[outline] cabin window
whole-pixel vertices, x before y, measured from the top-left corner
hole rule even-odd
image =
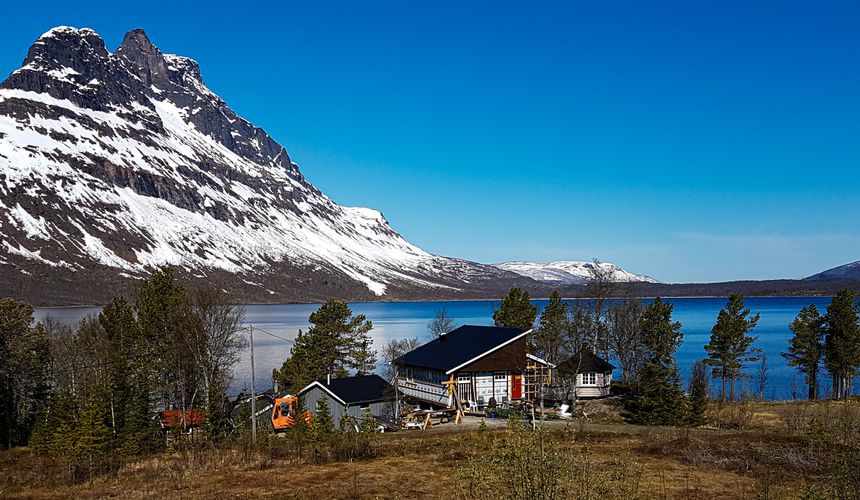
[[[507,373],[505,372],[495,372],[494,375],[494,379],[497,380],[503,381],[507,380]]]
[[[582,384],[585,385],[596,385],[596,373],[591,372],[593,373],[584,373],[580,376],[582,376]]]
[[[458,383],[470,383],[471,381],[471,374],[459,374],[458,377]]]

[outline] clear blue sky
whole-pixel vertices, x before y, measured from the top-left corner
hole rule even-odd
[[[205,82],[238,113],[264,129],[285,146],[308,178],[339,203],[377,207],[406,238],[430,251],[484,262],[599,258],[665,281],[709,281],[803,276],[860,258],[860,5],[855,2],[663,2],[659,1],[517,2],[372,2],[211,2],[200,8],[176,2],[5,2],[0,23],[0,74],[17,69],[30,44],[49,27],[62,24],[96,29],[113,51],[127,30],[141,26],[163,51],[199,60]]]

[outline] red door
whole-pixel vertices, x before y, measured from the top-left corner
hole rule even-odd
[[[513,374],[511,380],[511,399],[522,399],[522,374]]]

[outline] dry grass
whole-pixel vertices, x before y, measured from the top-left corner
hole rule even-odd
[[[755,403],[741,409],[715,409],[732,414],[725,419],[744,422],[742,429],[671,429],[599,424],[555,423],[551,426],[553,442],[578,459],[583,489],[606,492],[590,498],[796,498],[812,486],[823,484],[836,473],[838,461],[860,442],[860,406],[856,403]],[[498,451],[493,445],[505,431],[500,421],[480,431],[478,418],[461,427],[449,423],[425,432],[405,432],[384,435],[375,446],[374,458],[353,462],[309,463],[299,460],[277,443],[254,453],[242,448],[178,453],[148,458],[123,467],[119,472],[79,485],[66,484],[63,465],[23,450],[0,452],[0,498],[94,497],[153,498],[178,497],[238,498],[255,497],[299,498],[430,498],[442,496],[466,497],[467,489],[460,487],[458,469]]]

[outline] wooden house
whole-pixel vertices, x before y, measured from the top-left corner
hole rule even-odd
[[[462,405],[470,402],[479,408],[487,407],[492,397],[498,403],[538,399],[543,387],[549,382],[551,366],[542,359],[527,353],[527,337],[531,330],[465,325],[445,334],[394,360],[397,389],[405,396],[434,406],[453,407],[455,394]]]
[[[568,399],[597,398],[609,396],[612,379],[612,373],[615,367],[605,360],[595,354],[589,348],[582,348],[578,354],[559,364],[556,370],[556,379],[554,385],[554,391],[558,399]]]
[[[368,410],[374,417],[380,417],[390,413],[395,395],[393,386],[376,374],[314,381],[302,389],[298,394],[302,401],[305,409],[309,411],[316,416],[320,400],[326,397],[335,425],[339,427],[342,417],[346,415],[353,418],[355,422],[359,422]]]

